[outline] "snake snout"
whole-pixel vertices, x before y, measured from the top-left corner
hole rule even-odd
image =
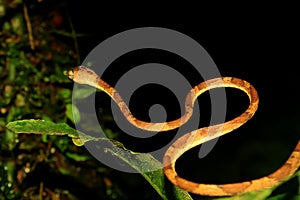
[[[70,80],[74,80],[75,74],[74,69],[71,69],[67,71],[67,75]]]
[[[74,80],[74,73],[73,69],[67,71],[67,76],[70,80]]]

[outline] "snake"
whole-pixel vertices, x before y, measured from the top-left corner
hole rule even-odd
[[[163,167],[164,173],[168,180],[176,186],[191,193],[206,196],[231,196],[243,193],[274,187],[294,174],[300,166],[300,139],[295,148],[285,163],[278,169],[269,175],[259,178],[253,180],[235,183],[215,184],[197,183],[184,179],[177,174],[175,167],[176,160],[186,152],[192,148],[226,134],[240,127],[253,117],[258,107],[259,99],[256,89],[247,81],[234,77],[220,77],[207,80],[193,87],[188,93],[185,100],[185,112],[180,118],[166,122],[157,122],[155,123],[143,121],[136,118],[131,112],[129,108],[120,95],[113,87],[99,77],[96,72],[89,68],[84,66],[79,66],[67,71],[68,78],[76,83],[88,85],[104,92],[111,97],[113,101],[117,104],[126,119],[133,125],[141,129],[148,131],[157,131],[161,132],[175,129],[183,125],[189,120],[193,113],[194,103],[200,95],[209,90],[216,88],[235,88],[244,92],[249,98],[249,106],[242,114],[235,118],[223,123],[197,129],[183,135],[170,145],[163,156]]]

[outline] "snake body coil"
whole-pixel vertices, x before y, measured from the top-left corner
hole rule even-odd
[[[194,103],[198,96],[211,89],[227,87],[239,89],[246,93],[250,101],[249,106],[246,111],[239,116],[231,120],[224,123],[202,128],[195,130],[184,135],[175,141],[167,150],[164,156],[163,161],[164,171],[169,180],[175,185],[189,192],[202,195],[213,196],[227,196],[272,187],[293,174],[300,167],[300,140],[289,158],[283,166],[270,175],[257,179],[238,183],[224,184],[219,185],[213,184],[204,184],[192,182],[178,176],[175,169],[176,160],[183,154],[190,149],[203,143],[228,133],[238,128],[248,121],[253,116],[257,109],[259,100],[257,92],[253,86],[247,82],[238,78],[228,77],[215,78],[201,83],[191,89],[186,98],[185,105],[185,114],[181,117],[173,121],[158,123],[154,123],[142,121],[134,117],[118,92],[112,87],[104,81],[92,70],[84,66],[80,66],[68,71],[67,76],[75,82],[81,84],[86,84],[99,89],[108,94],[117,104],[127,120],[135,126],[148,131],[166,131],[178,128],[189,120],[193,112]]]

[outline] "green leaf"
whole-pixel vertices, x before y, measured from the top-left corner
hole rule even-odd
[[[70,98],[72,94],[70,89],[63,89],[58,92],[58,94],[61,96],[63,97],[61,98],[68,99]]]
[[[151,154],[133,152],[125,148],[123,144],[117,141],[110,140],[102,138],[98,138],[94,140],[88,142],[97,142],[97,146],[103,147],[103,151],[117,157],[123,161],[128,164],[143,176],[152,186],[162,198],[162,199],[169,200],[173,199],[178,200],[192,200],[192,198],[187,191],[185,191],[175,186],[167,180],[164,174],[162,167],[162,163],[154,158]],[[153,169],[157,169],[159,170],[151,171]]]
[[[85,161],[91,158],[91,156],[81,155],[75,153],[67,152],[66,151],[66,156],[78,162],[79,161]]]
[[[79,136],[76,130],[64,123],[55,123],[50,121],[42,120],[28,119],[30,120],[21,120],[9,122],[6,126],[7,128],[16,133],[30,133],[39,134],[56,135],[60,136],[65,135],[70,136],[68,137],[78,138]]]
[[[85,86],[81,88],[77,88],[76,90],[73,90],[73,99],[83,99],[90,96],[90,95],[94,94],[97,90],[95,88],[91,87],[90,87]]]
[[[68,136],[72,138],[75,145],[80,146],[84,144],[85,142],[90,140],[94,138],[79,131],[75,129],[64,123],[55,123],[50,121],[42,120],[29,119],[27,120],[21,120],[9,122],[6,126],[9,129],[15,133],[27,133],[52,135],[63,136]]]
[[[117,157],[123,161],[128,164],[140,173],[147,180],[163,199],[168,200],[168,199],[185,200],[192,200],[192,199],[188,192],[185,191],[176,187],[172,184],[165,178],[164,173],[162,169],[162,163],[157,160],[150,154],[142,154],[131,151],[125,148],[123,144],[117,141],[106,139],[108,138],[96,138],[85,134],[72,128],[64,123],[55,123],[50,121],[29,119],[30,120],[24,120],[14,121],[7,124],[6,127],[12,131],[16,133],[27,133],[42,134],[62,136],[64,135],[68,136],[72,138],[74,143],[79,146],[87,142],[91,141],[96,142],[101,147],[103,147],[103,151],[111,154]],[[85,160],[87,157],[81,157],[77,155],[69,154],[74,160]],[[155,171],[151,171],[151,169],[160,169]],[[146,174],[145,171],[149,171]]]
[[[78,123],[80,120],[80,113],[78,107],[74,105],[70,104],[66,104],[66,115],[68,118],[69,119],[74,123]]]

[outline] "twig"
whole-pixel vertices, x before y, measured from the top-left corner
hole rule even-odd
[[[31,49],[34,50],[35,48],[33,37],[31,23],[30,24],[30,19],[28,14],[28,10],[26,4],[24,3],[23,5],[24,15],[28,31],[28,37]]]
[[[71,29],[71,33],[74,40],[74,45],[77,56],[77,64],[80,64],[80,59],[81,61],[80,56],[79,48],[78,44],[77,37],[72,21],[70,16],[68,13],[67,17],[68,15],[68,20],[70,24]]]

